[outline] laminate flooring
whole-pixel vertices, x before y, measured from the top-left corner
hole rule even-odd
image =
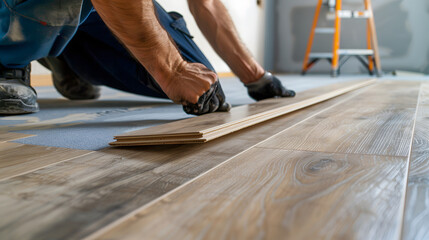
[[[102,239],[303,239],[398,239],[400,235],[408,170],[408,162],[414,126],[418,94],[413,88],[420,88],[420,83],[410,83],[410,94],[415,94],[406,102],[393,100],[388,102],[388,94],[383,94],[386,86],[382,83],[368,90],[376,92],[380,100],[370,104],[351,98],[334,107],[329,108],[313,117],[279,133],[246,151],[232,158],[218,167],[135,212],[121,222],[93,236]],[[368,94],[364,90],[359,96]]]
[[[108,149],[95,152],[0,182],[0,212],[6,213],[9,217],[0,220],[0,235],[12,239],[80,239],[100,229],[174,189],[278,132],[313,116],[326,108],[339,104],[360,92],[356,91],[310,107],[244,130],[202,145],[153,146],[128,149]],[[38,219],[37,225],[33,220]]]
[[[109,148],[98,151],[83,151],[72,155],[72,149],[50,148],[5,142],[0,142],[0,152],[13,151],[29,161],[14,160],[9,163],[1,158],[0,173],[7,173],[0,180],[0,239],[208,239],[399,239],[402,233],[403,239],[426,239],[429,205],[424,201],[428,192],[427,151],[428,85],[415,82],[382,82],[378,83],[242,130],[201,145],[179,145],[126,148]],[[10,175],[6,168],[20,166]],[[32,155],[25,153],[31,146],[36,153]]]

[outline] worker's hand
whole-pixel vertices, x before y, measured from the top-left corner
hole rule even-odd
[[[168,78],[164,78],[160,79],[155,78],[162,89],[171,100],[176,103],[184,105],[190,103],[197,103],[199,99],[203,94],[211,89],[211,87],[217,80],[217,75],[212,71],[202,64],[198,63],[191,63],[181,60],[180,62],[176,67],[172,68],[172,71],[167,73]]]
[[[278,97],[295,97],[295,91],[286,89],[281,83],[279,79],[270,73],[265,71],[265,75],[255,82],[250,83],[245,85],[247,88],[249,96],[258,101],[269,98]]]
[[[201,96],[196,104],[191,104],[189,103],[183,106],[184,111],[189,114],[200,115],[217,111],[220,112],[227,112],[230,110],[231,106],[229,103],[225,102],[225,96],[220,84],[219,81],[216,81],[207,92],[206,92]]]
[[[215,73],[202,64],[198,63],[191,63],[184,61],[177,68],[170,80],[168,84],[161,87],[170,99],[177,103],[182,104],[185,112],[189,114],[200,115],[217,111],[229,111],[230,105],[225,102],[225,96]]]

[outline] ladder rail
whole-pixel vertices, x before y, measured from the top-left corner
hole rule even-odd
[[[333,37],[332,62],[331,72],[332,76],[337,76],[339,63],[339,56],[338,51],[340,48],[340,37],[341,19],[339,15],[339,11],[341,11],[342,7],[342,0],[338,0],[336,1],[335,20],[334,26],[335,30],[334,37]]]
[[[368,49],[372,49],[371,38],[371,31],[369,29],[369,18],[367,21],[367,47]],[[368,56],[368,68],[370,72],[370,74],[372,74],[374,70],[374,60],[372,56]]]
[[[313,43],[315,32],[318,22],[320,13],[321,5],[322,7],[323,0],[318,0],[318,3],[315,11],[315,15],[313,21],[312,27],[309,38],[306,51],[304,60],[302,68],[302,72],[305,73],[309,68],[309,67],[313,65],[314,63],[310,65],[311,64],[308,64],[309,59],[309,55],[310,55]]]
[[[381,76],[382,72],[381,67],[380,57],[379,54],[378,41],[377,37],[376,32],[374,17],[373,10],[371,2],[371,0],[364,0],[365,8],[366,10],[370,12],[371,16],[368,20],[369,24],[369,29],[371,37],[372,43],[372,47],[374,51],[374,59],[376,71],[378,76]]]

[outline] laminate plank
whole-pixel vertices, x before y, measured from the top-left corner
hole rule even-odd
[[[377,88],[373,88],[369,89],[365,94],[356,97],[356,101],[363,102],[370,104],[375,103],[388,103],[395,104],[406,103],[411,101],[415,101],[415,96],[419,95],[421,82],[415,81],[380,81],[376,84],[378,85],[382,84],[384,89],[385,90],[381,91]]]
[[[278,132],[310,117],[326,109],[337,105],[360,92],[359,90],[324,102],[267,122],[224,137],[202,145],[184,145],[156,146],[135,148],[109,149],[104,150],[57,164],[23,175],[0,182],[0,212],[5,214],[9,218],[0,218],[0,235],[8,239],[81,239],[174,189]]]
[[[407,158],[403,157],[325,153],[253,148],[174,192],[130,215],[120,224],[94,235],[90,239],[217,239],[389,239],[398,238],[398,229],[401,224],[401,200],[405,185]]]
[[[289,131],[289,134],[284,134],[277,136],[272,141],[261,144],[261,147],[270,148],[277,148],[293,150],[346,153],[387,155],[392,156],[408,156],[410,149],[409,149],[412,138],[415,114],[418,96],[418,92],[409,90],[400,84],[394,86],[404,92],[408,93],[406,97],[398,101],[398,99],[391,99],[389,94],[385,94],[385,84],[381,83],[368,90],[375,93],[371,103],[356,100],[368,94],[365,92],[356,97],[345,102],[341,107],[337,107],[316,116],[313,120],[303,122]],[[420,85],[420,83],[409,83],[410,89]],[[387,102],[389,98],[393,102]]]
[[[422,88],[417,115],[414,137],[410,160],[409,172],[407,190],[407,196],[406,200],[403,233],[403,239],[408,240],[420,240],[429,239],[429,129],[429,84],[425,84]]]
[[[0,180],[21,174],[58,162],[84,155],[89,153],[89,151],[61,148],[30,145],[21,144],[17,143],[5,142],[0,144]]]
[[[419,102],[419,103],[421,106],[425,106],[429,105],[429,84],[427,83],[423,84],[422,83],[421,94],[421,98]]]
[[[35,136],[33,135],[25,134],[21,133],[7,132],[0,132],[0,143],[2,142],[11,141],[24,138]]]
[[[250,149],[230,159],[223,164],[134,212],[92,235],[91,238],[104,239],[195,239],[376,239],[395,239],[399,237],[401,228],[407,175],[408,155],[403,153],[405,149],[410,150],[414,121],[412,110],[416,110],[416,102],[391,103],[382,98],[389,96],[382,94],[383,84],[379,84],[380,100],[373,108],[379,112],[387,112],[387,117],[379,114],[368,115],[368,111],[359,111],[359,108],[370,107],[352,98],[296,125],[292,128],[287,129]],[[320,138],[320,134],[312,128],[330,117],[331,130],[338,133],[328,138]],[[300,150],[294,145],[285,145],[285,141],[300,140],[289,137],[299,135],[306,140],[299,143]],[[386,126],[398,129],[396,134],[384,134]],[[341,134],[345,123],[354,130],[345,132],[345,137]],[[392,141],[384,140],[395,136],[400,133],[400,137]],[[406,112],[405,117],[395,117],[402,112]],[[352,110],[341,114],[345,107]],[[323,145],[323,149],[313,147],[318,144]],[[358,97],[366,94],[366,90],[361,92]],[[368,120],[375,117],[383,120]],[[302,149],[315,149],[319,151],[302,150]],[[401,138],[410,138],[407,140],[397,140]]]
[[[143,139],[163,138],[165,144],[169,143],[167,139],[170,137],[174,138],[172,142],[176,143],[178,136],[185,136],[184,140],[193,137],[201,139],[205,142],[212,140],[214,136],[219,137],[244,128],[276,117],[317,103],[337,96],[356,89],[372,84],[376,80],[367,80],[361,81],[336,84],[315,89],[310,90],[299,94],[294,98],[285,98],[271,99],[235,108],[228,112],[210,114],[149,128],[132,132],[117,136],[115,136],[116,142],[110,145],[129,145],[129,141],[125,144],[121,144],[121,140],[133,139],[137,138],[142,139],[146,144],[151,141]],[[204,134],[211,134],[211,138],[204,138]],[[233,130],[225,131],[226,127]],[[181,143],[189,143],[185,140]],[[156,140],[154,144],[159,144]]]

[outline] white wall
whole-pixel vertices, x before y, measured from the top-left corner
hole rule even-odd
[[[264,37],[264,14],[263,7],[258,7],[255,0],[222,0],[222,1],[228,10],[236,26],[241,38],[248,48],[250,52],[254,55],[261,64],[263,59]],[[190,33],[195,37],[194,40],[215,68],[217,72],[227,72],[231,71],[228,67],[217,55],[206,40],[198,28],[196,23],[188,9],[187,0],[157,0],[167,11],[176,11],[183,15],[187,23]]]

